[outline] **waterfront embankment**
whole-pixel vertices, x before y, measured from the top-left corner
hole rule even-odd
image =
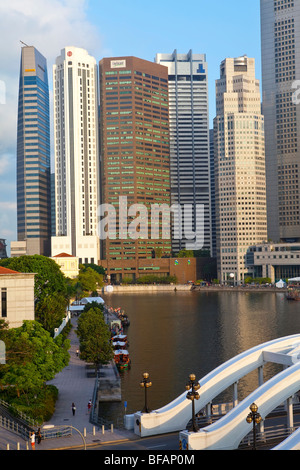
[[[243,286],[245,287],[239,286],[193,286],[192,289],[193,291],[204,292],[229,292],[227,291],[236,292],[242,292],[247,293],[251,292],[256,293],[264,293],[268,292],[277,294],[278,293],[284,293],[288,292],[288,288],[280,288],[269,286],[271,287],[265,286]]]
[[[181,285],[176,284],[172,285],[122,285],[106,286],[102,288],[102,294],[115,293],[148,293],[179,292],[187,292],[191,291],[202,292],[247,292],[264,293],[268,292],[273,293],[285,293],[289,290],[286,288],[280,288],[269,286],[219,286],[221,285],[213,286],[197,286],[188,284]]]
[[[178,285],[172,284],[174,285],[121,285],[107,286],[102,288],[102,293],[148,293],[168,292],[177,291],[191,291],[191,285]]]

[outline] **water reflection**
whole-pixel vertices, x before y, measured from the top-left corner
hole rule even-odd
[[[130,325],[128,329],[129,350],[132,363],[131,370],[122,373],[122,403],[105,405],[100,404],[101,414],[123,415],[124,411],[124,401],[127,401],[127,412],[140,410],[144,407],[142,389],[138,386],[144,372],[149,372],[153,385],[149,393],[149,406],[153,409],[160,408],[185,391],[185,385],[190,373],[195,373],[199,379],[227,360],[254,346],[279,337],[299,333],[300,327],[300,303],[286,301],[283,294],[266,293],[216,292],[203,293],[195,292],[174,292],[153,294],[111,294],[103,296],[108,305],[123,308],[130,318]],[[239,382],[239,400],[243,398],[256,388],[258,383],[257,372],[253,372]],[[273,366],[266,366],[264,372],[265,381],[278,370]],[[232,390],[227,390],[215,401],[230,401],[232,397]]]

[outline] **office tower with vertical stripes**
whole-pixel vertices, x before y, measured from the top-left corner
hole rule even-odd
[[[222,284],[231,283],[242,284],[247,276],[254,277],[254,268],[248,261],[248,247],[267,241],[265,162],[264,119],[261,113],[261,99],[259,82],[255,77],[255,60],[246,56],[235,58],[228,58],[222,61],[220,68],[220,77],[216,82],[216,116],[214,120],[214,154],[216,226],[217,260],[218,278]]]
[[[191,50],[186,54],[178,54],[176,50],[171,54],[160,53],[156,55],[156,63],[166,66],[168,70],[170,131],[170,157],[171,203],[183,206],[190,207],[191,211],[186,212],[189,218],[189,224],[192,232],[196,232],[196,206],[204,205],[203,248],[211,251],[211,221],[210,198],[210,163],[209,130],[208,83],[208,76],[206,58],[205,54],[193,54]],[[192,243],[184,235],[178,239],[173,232],[172,243],[172,252],[176,253]],[[185,226],[184,213],[181,227]]]
[[[64,253],[78,257],[80,263],[98,263],[99,257],[99,245],[97,212],[99,203],[99,171],[98,126],[98,77],[96,60],[88,54],[86,50],[75,47],[66,47],[61,52],[53,68],[54,133],[55,211],[56,221],[55,225],[56,235],[51,238],[52,256]]]
[[[23,254],[34,255],[32,254],[50,255],[51,220],[50,181],[50,133],[49,110],[49,90],[48,85],[47,62],[44,56],[33,46],[23,46],[21,52],[18,111],[17,148],[17,226],[18,242],[12,242],[12,245],[23,245]]]
[[[151,270],[151,258],[159,256],[166,257],[171,255],[171,233],[167,236],[162,235],[162,219],[160,215],[156,220],[151,219],[151,208],[153,204],[170,206],[169,120],[168,99],[168,72],[166,67],[135,57],[115,57],[102,59],[99,64],[101,117],[100,132],[102,191],[102,202],[110,205],[115,208],[117,219],[115,238],[108,236],[103,238],[103,259],[106,260],[107,272],[113,282],[120,282],[124,277],[132,279],[139,278],[143,273],[137,261],[149,259],[148,270]],[[136,205],[140,205],[143,230],[135,237],[126,232],[122,236],[122,227],[119,221],[120,207],[120,196],[126,199],[128,211]],[[126,228],[134,220],[128,215]],[[156,226],[157,232],[152,237],[152,230]]]
[[[261,41],[262,63],[262,109],[265,121],[266,163],[266,176],[268,223],[268,237],[274,242],[300,242],[300,115],[299,94],[300,66],[299,45],[300,23],[300,0],[261,0]]]

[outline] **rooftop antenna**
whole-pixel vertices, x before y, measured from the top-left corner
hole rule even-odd
[[[27,44],[20,40],[21,43],[27,47],[29,47]]]

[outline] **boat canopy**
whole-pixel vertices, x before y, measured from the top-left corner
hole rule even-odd
[[[119,349],[121,350],[117,350],[113,353],[116,355],[129,355],[129,352],[127,350]]]

